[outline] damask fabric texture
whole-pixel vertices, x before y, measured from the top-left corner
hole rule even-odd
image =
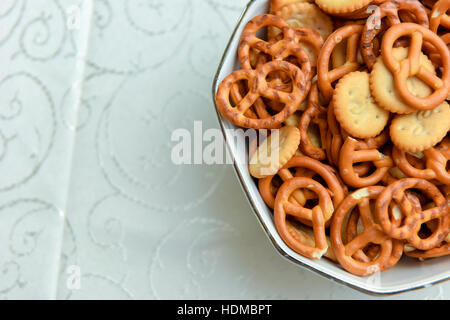
[[[174,165],[170,159],[172,130],[183,127],[193,132],[194,121],[202,121],[203,129],[218,127],[210,93],[212,79],[231,32],[245,4],[244,0],[1,0],[0,5],[0,54],[2,61],[0,72],[0,271],[0,299],[83,299],[199,299],[212,298],[363,299],[371,297],[329,281],[289,263],[276,253],[250,209],[230,165]],[[393,297],[395,298],[450,299],[450,283],[437,286]]]

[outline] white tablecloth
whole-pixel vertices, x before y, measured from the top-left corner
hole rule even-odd
[[[329,281],[289,263],[276,253],[253,214],[241,190],[231,166],[176,166],[170,161],[171,133],[176,128],[193,129],[193,121],[202,120],[204,129],[218,127],[210,91],[213,76],[232,29],[247,1],[239,0],[1,0],[0,5],[0,183],[0,299],[56,298],[60,299],[101,298],[127,299],[284,298],[293,299],[316,298],[372,298],[366,295]],[[437,286],[401,295],[393,298],[442,299],[450,297],[450,282]]]

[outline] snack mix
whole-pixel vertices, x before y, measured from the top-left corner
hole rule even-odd
[[[365,276],[394,267],[403,255],[420,260],[450,255],[450,164],[450,107],[447,101],[450,97],[450,17],[446,14],[450,7],[450,0],[374,0],[270,0],[270,13],[256,16],[247,23],[241,35],[238,52],[241,69],[233,72],[222,81],[216,95],[216,104],[221,115],[239,127],[265,130],[268,136],[254,143],[249,153],[249,172],[256,179],[262,199],[272,209],[275,226],[281,238],[294,251],[310,259],[328,258],[355,275]]]

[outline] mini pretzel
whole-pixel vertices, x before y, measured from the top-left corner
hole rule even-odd
[[[319,104],[319,92],[316,84],[314,84],[311,90],[308,100],[308,107],[303,113],[300,119],[299,127],[301,135],[301,141],[300,148],[303,153],[309,156],[314,159],[318,160],[322,160],[326,159],[326,154],[324,149],[314,146],[309,137],[308,133],[308,129],[312,121],[313,123],[317,124],[320,130],[321,144],[323,147],[325,144],[326,134],[328,125],[327,124],[326,115],[327,117],[327,110]]]
[[[372,186],[366,188],[360,189],[347,196],[335,212],[330,231],[330,238],[335,255],[342,266],[348,271],[355,275],[364,276],[383,271],[393,266],[392,256],[394,244],[392,239],[383,232],[381,226],[375,222],[369,203],[370,199],[376,199],[385,187],[377,186]],[[343,242],[341,232],[346,215],[350,213],[355,206],[358,206],[360,214],[364,227],[364,231],[346,243]],[[367,261],[369,259],[364,259],[365,261],[359,261],[357,257],[353,257],[358,251],[366,247],[371,243],[376,244],[380,246],[379,253],[373,261]],[[396,258],[398,262],[398,252],[396,251]]]
[[[404,249],[405,254],[411,257],[419,258],[421,260],[427,258],[432,258],[450,255],[450,234],[448,234],[443,243],[435,248],[427,250],[418,250],[413,247],[409,245],[408,250],[406,244]],[[438,221],[434,220],[428,221],[426,225],[434,233],[441,219],[437,219]],[[450,199],[449,194],[450,190],[449,185],[445,185],[443,192],[446,196],[448,201]]]
[[[268,118],[272,116],[267,112],[266,106],[261,98],[258,98],[250,109],[248,109],[244,115],[250,118],[256,119],[261,118]],[[237,105],[243,98],[248,91],[241,82],[238,82],[233,85],[230,92],[230,96],[234,104]]]
[[[415,16],[418,24],[428,28],[429,24],[428,16],[426,10],[420,2],[415,0],[399,0],[395,1],[388,1],[381,4],[367,20],[361,38],[361,52],[367,66],[371,69],[377,60],[377,56],[373,50],[372,43],[376,36],[382,29],[372,25],[376,20],[381,21],[381,19],[386,18],[387,22],[390,26],[400,23],[399,12],[401,10],[406,10]]]
[[[392,159],[375,149],[371,149],[361,150],[357,148],[358,141],[350,137],[348,137],[345,141],[340,152],[339,169],[341,176],[345,183],[353,187],[361,188],[377,184],[385,175],[388,172],[389,168],[393,166]],[[366,177],[360,177],[354,170],[353,164],[359,162],[373,162],[377,169],[370,175]]]
[[[318,58],[318,69],[317,73],[318,77],[318,83],[320,91],[327,102],[331,100],[333,93],[332,83],[349,73],[358,70],[359,66],[360,66],[357,60],[357,56],[359,47],[359,41],[363,26],[356,24],[352,24],[341,27],[331,34],[323,46]],[[345,64],[329,72],[329,64],[331,55],[335,47],[346,38],[348,38],[347,43],[347,55]]]
[[[311,259],[320,259],[327,250],[328,246],[326,239],[325,228],[325,221],[324,216],[329,216],[333,211],[333,207],[330,196],[326,189],[320,183],[311,179],[297,177],[284,182],[278,191],[275,201],[274,210],[274,217],[276,229],[285,243],[292,249],[298,253]],[[297,239],[289,230],[286,223],[286,214],[298,216],[312,220],[315,242],[315,246],[313,247],[306,245]],[[294,191],[303,188],[309,189],[317,194],[319,203],[313,209],[309,209],[297,206],[289,202],[289,198]]]
[[[365,217],[372,217],[372,213],[366,211],[370,209],[365,205],[361,205],[358,209],[352,211],[348,220],[346,231],[347,235],[346,240],[347,243],[350,242],[365,230],[370,227],[370,222],[374,221],[369,219],[369,223]],[[376,256],[379,254],[379,246],[373,244],[369,244],[364,250],[362,249],[358,250],[354,253],[353,258],[359,261],[368,263],[377,257]],[[393,247],[391,255],[385,267],[387,269],[391,268],[398,262],[402,255],[403,251],[403,242],[392,238],[393,243]],[[365,210],[365,212],[362,216],[358,210]]]
[[[256,36],[257,31],[268,26],[274,26],[282,30],[283,38],[287,40],[293,40],[294,34],[293,29],[282,19],[274,15],[264,14],[256,17],[250,20],[245,27],[242,33],[240,43],[239,42],[238,54],[242,69],[252,69],[250,55],[251,48],[266,53],[268,52],[270,47],[270,43],[261,39]]]
[[[426,180],[414,178],[406,178],[397,181],[390,185],[381,193],[376,202],[375,207],[376,216],[386,234],[393,238],[401,240],[406,240],[417,249],[426,250],[432,249],[438,245],[445,239],[450,227],[450,220],[449,209],[447,201],[437,187]],[[436,206],[422,211],[420,206],[414,205],[404,192],[409,189],[418,189],[432,199]],[[423,239],[418,234],[422,224],[436,218],[442,218],[436,230],[430,237]],[[392,200],[396,203],[394,210],[395,220],[403,216],[402,223],[400,226],[392,223],[388,210]]]
[[[273,190],[273,184],[272,182],[275,175],[272,175],[258,180],[258,187],[261,195],[264,201],[270,208],[274,209],[275,197],[277,190]],[[278,171],[277,175],[281,178],[283,182],[293,178],[294,177],[289,169],[291,161],[297,157],[294,157],[281,169]],[[293,200],[299,205],[302,206],[306,203],[307,200],[312,199],[306,194],[300,190],[295,190],[292,195]],[[312,176],[307,176],[304,174],[300,175],[304,177],[312,178]]]
[[[445,28],[450,29],[450,17],[446,14],[447,12],[450,8],[450,0],[438,0],[434,5],[431,12],[430,17],[430,30],[436,33],[437,33],[440,24],[441,25],[442,24]]]
[[[297,110],[297,108],[305,98],[308,90],[305,76],[298,67],[287,62],[281,61],[273,61],[265,64],[256,70],[239,70],[235,71],[225,78],[219,86],[216,96],[217,106],[221,114],[235,124],[242,127],[260,129],[270,129],[277,128],[290,116]],[[261,97],[269,99],[279,101],[285,104],[284,108],[278,113],[270,117],[261,119],[252,119],[245,116],[246,111]],[[285,92],[270,88],[266,80],[267,75],[273,71],[282,71],[290,77],[293,84],[291,92]],[[250,89],[246,96],[237,104],[233,107],[230,103],[230,92],[234,84],[242,80],[248,80]]]
[[[298,37],[293,29],[282,19],[274,15],[266,14],[257,16],[249,21],[243,31],[239,45],[238,54],[242,69],[252,69],[250,58],[250,49],[256,49],[270,56],[274,60],[284,60],[289,57],[292,56],[296,57],[297,61],[296,65],[300,67],[307,79],[310,80],[313,76],[309,57],[306,52],[296,41]],[[282,29],[283,39],[277,41],[267,42],[257,37],[257,31],[267,26],[273,26]]]
[[[267,79],[269,87],[276,90],[287,92],[292,92],[292,82],[283,82],[289,80],[289,77],[286,77],[286,75],[278,73],[279,72],[274,72],[268,75]],[[256,113],[258,114],[259,118],[265,118],[268,116],[264,116],[264,111],[268,114],[267,110],[264,108],[266,105],[275,111],[279,112],[283,110],[283,105],[280,101],[272,100],[264,101],[260,97],[255,104]],[[270,56],[260,51],[259,51],[257,56],[254,62],[251,61],[251,66],[256,69],[260,67],[271,60]],[[252,60],[252,52],[251,50],[250,60]],[[263,109],[263,112],[262,111],[257,109]],[[263,113],[263,116],[259,114]]]
[[[450,159],[450,148],[449,150],[450,139],[446,139],[441,145],[440,148],[430,148],[423,151],[426,162],[426,168],[418,168],[410,164],[407,156],[405,152],[395,147],[393,149],[393,158],[396,165],[406,174],[411,177],[429,180],[436,179],[440,182],[446,184],[450,184],[450,173],[446,168],[447,163]]]
[[[303,156],[295,156],[288,161],[288,163],[277,173],[283,181],[287,181],[290,179],[294,178],[292,174],[289,170],[291,168],[306,168],[319,175],[326,183],[333,201],[334,207],[338,206],[345,196],[345,192],[340,182],[334,173],[334,169],[316,160]],[[269,207],[273,208],[275,199],[270,191],[270,186],[274,176],[270,176],[259,180],[258,184],[260,192],[264,200]],[[293,198],[301,205],[305,205],[307,198],[301,199],[302,195],[299,194]],[[331,218],[331,214],[323,216],[326,222]],[[297,191],[301,192],[301,190],[297,190],[293,192],[293,197]],[[308,221],[312,219],[304,219]],[[330,213],[329,211],[324,213]]]
[[[445,184],[450,185],[450,170],[446,170],[447,163],[450,159],[450,138],[446,138],[437,148],[429,148],[423,152],[426,157],[426,162],[427,168],[430,168],[435,174],[437,180]]]
[[[423,164],[414,159],[415,157],[409,155],[404,151],[394,146],[393,148],[392,155],[395,164],[399,169],[410,177],[418,178],[422,179],[431,180],[436,178],[436,174],[432,169],[426,168],[417,168],[422,166]],[[410,161],[415,161],[412,165]]]
[[[434,33],[428,29],[413,23],[401,23],[393,26],[387,30],[383,38],[382,45],[382,56],[385,64],[389,70],[393,73],[395,89],[405,103],[417,109],[424,110],[432,109],[436,107],[446,100],[450,87],[450,53],[445,43]],[[422,51],[422,46],[424,41],[430,42],[441,56],[442,66],[442,75],[440,79],[431,72],[422,66],[420,62],[420,55]],[[434,91],[430,96],[423,98],[413,95],[409,90],[407,86],[407,78],[415,76],[431,87]],[[404,36],[410,36],[411,40],[408,57],[400,62],[394,59],[392,55],[392,50],[395,41]]]

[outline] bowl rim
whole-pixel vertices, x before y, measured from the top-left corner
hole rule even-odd
[[[303,268],[313,272],[327,279],[348,287],[360,292],[376,297],[397,295],[398,294],[417,290],[430,287],[444,282],[450,280],[450,276],[445,277],[434,281],[405,288],[396,290],[381,290],[365,288],[359,286],[338,278],[328,273],[319,270],[300,261],[293,257],[281,247],[278,244],[265,224],[247,188],[243,178],[239,170],[238,169],[235,161],[233,161],[233,165],[234,171],[240,183],[241,188],[244,192],[252,210],[263,230],[273,246],[279,254],[290,262]],[[217,91],[219,78],[221,71],[231,46],[244,19],[244,18],[251,7],[257,0],[249,0],[249,1],[243,10],[231,35],[220,61],[212,83],[212,98],[215,108],[217,118],[228,151],[232,156],[231,147],[226,134],[222,116],[218,110],[217,104],[215,99]]]

